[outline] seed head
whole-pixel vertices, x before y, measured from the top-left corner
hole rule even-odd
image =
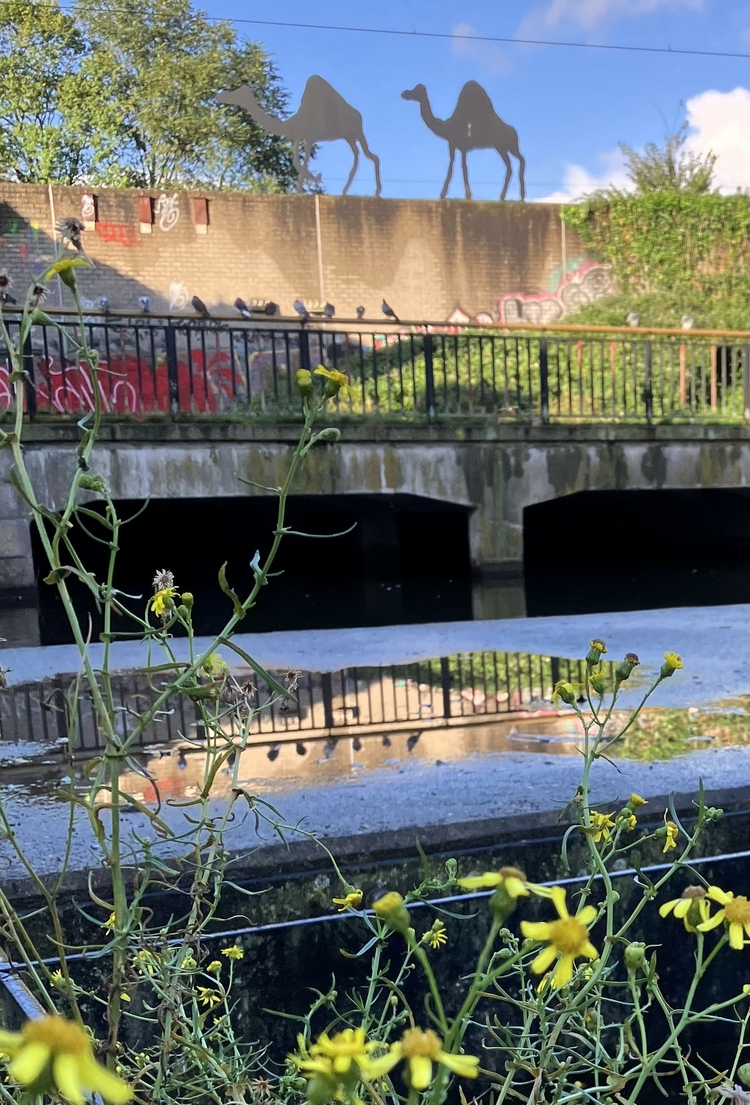
[[[172,572],[168,570],[161,569],[157,570],[153,580],[153,590],[157,592],[174,587],[174,576]]]
[[[57,229],[59,234],[64,238],[68,240],[73,247],[79,251],[82,251],[82,242],[81,235],[85,228],[83,223],[75,217],[71,216],[67,216],[60,219]]]

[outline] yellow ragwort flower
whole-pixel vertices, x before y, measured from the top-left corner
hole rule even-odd
[[[332,902],[339,907],[339,912],[346,912],[349,908],[356,909],[361,905],[363,900],[363,892],[359,888],[349,892],[342,898],[333,898]]]
[[[682,920],[687,932],[697,932],[698,923],[708,921],[710,908],[705,889],[698,886],[687,886],[680,897],[665,903],[659,909],[659,915],[663,918],[671,914],[676,918]]]
[[[683,662],[680,656],[673,652],[665,652],[664,657],[665,663],[673,670],[680,670],[684,668]]]
[[[156,616],[160,616],[164,615],[167,609],[165,602],[166,599],[173,599],[175,594],[177,593],[175,587],[166,587],[155,593],[150,602],[150,609]]]
[[[339,393],[346,394],[349,384],[348,376],[335,369],[329,370],[320,365],[314,371],[314,375],[324,377],[328,382],[326,389],[326,393],[327,397],[332,397]]]
[[[65,980],[61,969],[57,969],[50,975],[50,982],[52,986],[59,989],[63,989],[65,985]]]
[[[370,1074],[379,1077],[386,1073],[402,1059],[407,1062],[407,1081],[414,1090],[425,1090],[431,1083],[433,1063],[441,1064],[458,1076],[472,1078],[477,1076],[479,1060],[476,1056],[453,1054],[445,1052],[441,1038],[431,1029],[409,1028],[404,1032],[402,1040],[393,1045],[387,1055],[372,1061],[369,1065]]]
[[[668,819],[665,810],[664,821],[666,833],[663,849],[663,854],[672,849],[677,847],[677,840],[679,833],[678,826],[672,821]]]
[[[197,968],[198,965],[196,960],[192,955],[188,954],[183,960],[181,964],[181,968],[185,970],[191,970]]]
[[[496,888],[502,886],[510,898],[516,899],[520,896],[526,896],[530,893],[527,888],[526,875],[520,869],[510,866],[505,866],[494,872],[488,872],[475,876],[471,876],[457,880],[460,887],[467,890]]]
[[[209,987],[197,986],[198,1002],[205,1007],[212,1008],[222,1000],[222,996],[220,992]]]
[[[598,843],[602,840],[608,840],[611,834],[611,830],[616,826],[611,814],[603,814],[597,811],[590,811],[591,826],[595,831],[593,838],[594,842]]]
[[[136,954],[131,961],[132,966],[140,972],[138,973],[153,975],[157,961],[157,957],[151,951],[144,949],[140,949]]]
[[[323,1032],[307,1052],[303,1036],[297,1037],[302,1058],[292,1057],[293,1061],[308,1078],[320,1074],[329,1078],[339,1078],[353,1073],[357,1078],[360,1073],[369,1078],[370,1053],[378,1045],[374,1042],[367,1042],[364,1030],[360,1028],[354,1029],[349,1028],[330,1036]]]
[[[91,1038],[82,1027],[57,1015],[46,1015],[37,1020],[27,1022],[18,1033],[0,1031],[0,1052],[10,1058],[9,1072],[12,1077],[35,1096],[57,1092],[72,1105],[85,1105],[87,1094],[97,1093],[107,1102],[117,1105],[123,1105],[133,1097],[132,1090],[124,1081],[98,1063],[94,1056]]]
[[[437,919],[429,930],[422,936],[422,942],[426,943],[435,950],[446,944],[448,939],[445,926],[441,920]]]
[[[578,911],[575,917],[571,917],[567,909],[565,888],[551,887],[544,895],[551,897],[560,918],[551,922],[521,922],[521,930],[524,937],[536,941],[548,942],[548,947],[541,951],[531,965],[532,972],[542,974],[547,971],[555,960],[559,957],[552,979],[552,988],[557,989],[569,983],[574,973],[574,960],[582,955],[591,960],[598,958],[598,950],[590,943],[588,927],[595,919],[598,910],[592,905],[587,905]]]
[[[214,974],[218,975],[222,968],[222,963],[218,960],[212,960],[206,968],[206,972],[210,974]]]
[[[634,813],[624,814],[619,815],[618,820],[624,824],[626,831],[633,831],[637,826],[637,819]]]
[[[552,698],[553,704],[556,704],[560,698],[566,705],[574,705],[577,697],[583,688],[583,684],[574,684],[566,681],[560,680],[554,686]]]
[[[746,896],[736,896],[731,892],[727,892],[716,886],[710,886],[707,891],[707,897],[722,906],[714,916],[698,925],[699,931],[706,932],[718,926],[722,921],[727,924],[730,946],[735,950],[742,950],[744,943],[744,935],[750,936],[750,902]]]
[[[633,809],[635,809],[643,805],[648,804],[647,800],[635,793],[631,793],[630,797],[627,804]]]
[[[244,959],[244,951],[236,944],[222,950],[221,954],[233,961],[238,961]]]
[[[102,923],[102,927],[108,930],[114,930],[116,923],[116,915],[114,911],[110,913],[110,914],[106,921]]]
[[[309,396],[312,391],[312,373],[307,369],[299,369],[296,374],[296,380],[299,391],[304,396]]]

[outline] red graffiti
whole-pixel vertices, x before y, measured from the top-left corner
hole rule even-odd
[[[134,228],[127,224],[106,222],[96,222],[96,233],[104,242],[122,245],[127,248],[131,248],[137,244],[137,237]]]

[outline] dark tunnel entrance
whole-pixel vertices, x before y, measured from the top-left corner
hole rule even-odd
[[[612,611],[742,603],[750,602],[750,489],[705,489],[697,490],[615,491],[581,492],[524,509],[524,565],[527,615],[532,616],[592,613]]]
[[[283,541],[274,567],[284,574],[273,579],[241,626],[242,632],[351,627],[472,619],[472,607],[467,508],[409,495],[291,496],[287,511],[287,526],[306,533],[334,534],[355,527],[345,536],[324,540],[289,535]],[[131,602],[131,608],[142,612],[156,568],[172,570],[178,587],[195,593],[194,623],[199,634],[219,631],[231,615],[231,602],[219,589],[216,573],[226,560],[229,584],[244,598],[253,583],[249,564],[257,548],[264,558],[271,544],[277,509],[276,498],[262,497],[152,501],[136,520],[122,528],[115,585],[121,592],[144,597]],[[47,570],[38,538],[31,528],[39,589],[41,644],[59,644],[73,640],[56,589],[41,582]],[[107,549],[78,530],[74,539],[83,561],[101,581],[106,577]],[[91,614],[95,640],[102,624],[88,592],[69,578],[77,610]],[[131,517],[143,504],[139,501],[120,501],[117,505],[121,518]],[[123,618],[117,630],[133,629]]]

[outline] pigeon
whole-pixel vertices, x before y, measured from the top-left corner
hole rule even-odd
[[[243,299],[237,297],[234,302],[235,309],[245,318],[251,318],[251,313],[250,309]]]
[[[326,302],[323,313],[324,313],[325,317],[330,319],[334,317],[335,313],[335,308],[330,302]]]
[[[401,321],[400,320],[393,310],[383,298],[381,306],[382,313],[388,318],[390,318],[397,322]]]
[[[627,314],[626,321],[627,325],[631,327],[639,327],[640,318],[639,313],[632,311]]]
[[[365,314],[365,306],[358,306],[356,309],[356,315],[359,320],[363,319]]]
[[[681,328],[684,330],[692,329],[694,325],[694,319],[692,315],[684,314],[681,319]]]
[[[264,308],[264,313],[269,316],[276,316],[279,312],[279,305],[273,301],[267,301]]]
[[[295,300],[293,305],[294,309],[301,318],[305,319],[309,318],[309,313],[307,309],[300,299]]]
[[[143,314],[148,314],[150,311],[150,298],[147,294],[139,297],[139,305],[140,309]]]
[[[106,314],[109,312],[109,306],[110,306],[108,297],[105,295],[101,295],[103,296],[99,296],[95,302],[95,307],[99,310]]]
[[[194,295],[191,300],[191,305],[197,314],[204,318],[209,318],[211,317],[207,307],[200,298]]]

